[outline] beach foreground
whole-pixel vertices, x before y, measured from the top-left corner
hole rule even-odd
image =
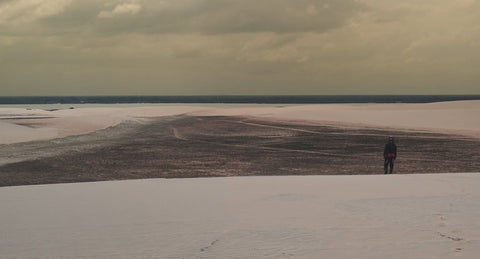
[[[454,258],[475,258],[480,252],[480,174],[454,174],[332,176],[291,176],[136,180],[108,182],[8,187],[0,188],[0,220],[2,228],[0,247],[2,258]]]

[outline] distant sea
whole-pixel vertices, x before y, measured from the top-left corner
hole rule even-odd
[[[238,104],[317,104],[340,103],[424,103],[450,101],[465,100],[480,100],[480,95],[254,95],[250,96],[230,95],[223,95],[221,96],[18,96],[0,97],[0,104],[98,104],[122,104],[153,103],[157,104],[166,103],[215,103]]]

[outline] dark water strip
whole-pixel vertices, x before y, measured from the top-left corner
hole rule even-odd
[[[313,104],[336,103],[424,103],[465,100],[480,100],[480,95],[288,95],[276,95],[272,96],[262,95],[241,96],[237,95],[233,96],[223,95],[221,96],[4,96],[0,96],[0,104],[108,104],[131,103],[224,103],[253,104]]]

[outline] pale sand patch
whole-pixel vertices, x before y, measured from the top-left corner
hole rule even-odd
[[[420,104],[325,104],[309,105],[291,106],[280,108],[248,108],[220,109],[194,113],[200,115],[235,116],[235,115],[250,116],[255,116],[264,118],[283,119],[302,121],[319,122],[325,122],[329,124],[338,124],[356,126],[413,130],[423,130],[442,133],[460,134],[475,137],[480,137],[480,101],[457,101],[453,102],[447,102]]]
[[[19,108],[0,109],[0,144],[7,144],[37,140],[45,140],[89,133],[117,125],[122,122],[131,121],[142,122],[143,118],[177,115],[205,109],[201,107],[180,106],[176,106],[117,108],[93,108],[73,109],[53,111],[18,109]]]
[[[217,107],[187,106],[180,105],[120,108],[88,108],[53,111],[17,109],[0,109],[0,144],[57,138],[88,133],[113,126],[125,121],[140,121],[144,118],[187,114],[201,116],[251,116],[281,120],[288,120],[307,121],[315,123],[322,123],[411,130],[424,130],[443,133],[461,134],[474,137],[480,137],[480,101],[457,101],[449,102],[422,104],[326,104],[285,106],[237,107],[231,107],[227,105],[221,105]],[[41,119],[33,119],[31,118],[48,116],[53,118]],[[30,122],[36,125],[19,125],[20,120],[22,124]],[[12,120],[11,117],[24,119]]]
[[[455,258],[476,258],[480,252],[480,174],[411,175],[247,177],[167,180],[163,179],[92,183],[12,187],[0,188],[0,220],[2,227],[0,246],[2,258]]]

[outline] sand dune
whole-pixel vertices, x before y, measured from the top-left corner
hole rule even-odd
[[[480,252],[480,174],[431,174],[427,175],[327,176],[287,176],[160,180],[145,180],[0,188],[0,221],[2,228],[0,247],[1,258],[458,258],[476,258]]]
[[[480,101],[459,101],[457,102],[449,102],[418,104],[330,104],[310,105],[292,106],[284,107],[260,108],[218,109],[199,112],[194,114],[209,115],[235,115],[258,116],[267,118],[316,121],[354,125],[387,128],[425,130],[444,133],[463,134],[471,136],[480,137],[480,120],[477,115],[480,114]]]
[[[137,121],[143,118],[188,114],[200,116],[253,116],[265,118],[314,121],[387,128],[404,129],[419,129],[447,133],[462,134],[475,137],[480,137],[480,120],[478,116],[480,112],[480,101],[458,101],[454,102],[448,102],[424,104],[337,104],[297,105],[280,107],[268,106],[239,107],[223,105],[217,107],[205,106],[191,106],[173,105],[125,108],[87,108],[52,111],[0,108],[0,144],[4,144],[35,140],[56,138],[88,133],[113,126],[125,121]]]
[[[476,173],[439,174],[318,176],[281,176],[138,180],[67,184],[0,187],[0,258],[454,258],[477,258],[480,252],[480,174]],[[277,107],[208,107],[178,106],[126,108],[101,108],[51,111],[16,109],[0,109],[0,143],[4,144],[55,138],[88,133],[113,126],[125,121],[144,122],[146,118],[183,114],[198,116],[241,116],[277,120],[308,121],[312,124],[332,123],[338,125],[380,128],[412,129],[463,134],[470,137],[480,137],[480,101],[421,104],[312,105]],[[272,130],[309,134],[310,128],[289,128],[275,124],[249,125],[256,122],[239,121],[244,125],[257,129],[268,126]],[[170,129],[173,141],[187,141],[195,135],[186,129],[181,130]],[[58,139],[65,149],[71,140]],[[100,141],[102,134],[85,136]],[[80,137],[73,143],[83,143],[84,139]],[[478,155],[478,150],[473,150],[472,156]],[[27,142],[21,146],[28,147],[31,143]],[[229,131],[220,134],[237,134]]]
[[[174,106],[119,108],[89,108],[48,111],[36,109],[32,109],[8,108],[0,109],[0,144],[6,144],[37,140],[42,140],[65,137],[73,135],[85,134],[117,125],[122,122],[129,121],[140,121],[144,118],[176,115],[204,109],[203,107],[194,107],[178,105]]]

